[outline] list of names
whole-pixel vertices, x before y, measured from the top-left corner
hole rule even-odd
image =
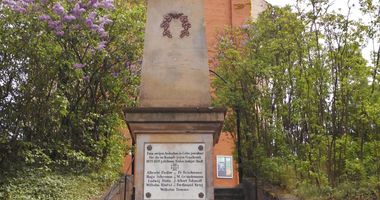
[[[144,199],[205,199],[205,151],[203,143],[146,143],[145,148],[144,184]]]

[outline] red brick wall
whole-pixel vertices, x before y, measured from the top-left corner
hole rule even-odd
[[[214,69],[213,60],[215,53],[216,38],[217,34],[221,31],[226,27],[236,26],[240,26],[250,18],[251,12],[251,5],[250,0],[205,0],[205,18],[206,34],[208,49],[209,65],[210,69]],[[218,143],[214,147],[214,187],[233,187],[239,184],[238,175],[238,168],[236,162],[234,162],[234,167],[233,171],[234,173],[233,178],[228,179],[224,178],[217,178],[216,171],[216,159],[217,155],[228,155],[232,156],[235,150],[235,141],[231,134],[227,133],[221,133]]]
[[[130,175],[132,174],[132,156],[128,153],[130,152],[126,152],[126,157],[125,155],[122,167],[122,173]],[[120,132],[127,138],[127,142],[128,146],[130,146],[132,145],[132,141],[131,136],[129,132],[128,128],[125,128],[120,130]]]
[[[217,32],[222,30],[226,27],[229,27],[231,24],[231,19],[232,21],[231,14],[231,0],[205,0],[205,23],[207,43],[209,60],[215,55],[215,52],[214,47],[216,43],[216,38]],[[212,64],[209,68],[213,68]]]
[[[231,134],[226,132],[222,132],[220,136],[219,141],[214,147],[214,154],[213,158],[214,166],[214,186],[217,187],[233,187],[239,184],[238,175],[238,167],[236,163],[234,161],[233,178],[217,178],[216,159],[217,155],[222,155],[233,156],[233,154],[235,150],[235,141]]]

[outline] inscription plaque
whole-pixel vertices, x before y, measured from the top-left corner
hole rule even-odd
[[[205,168],[205,147],[204,143],[145,143],[144,154],[144,199],[150,200],[177,199],[185,199],[189,200],[196,199],[206,199],[206,183],[205,179],[206,175]]]

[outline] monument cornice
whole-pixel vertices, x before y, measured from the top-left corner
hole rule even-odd
[[[170,108],[150,108],[145,107],[141,108],[128,108],[124,109],[125,118],[129,128],[133,140],[135,140],[137,134],[193,134],[214,134],[214,144],[218,142],[219,135],[222,128],[226,112],[226,108],[213,108],[215,107],[199,108],[176,107]]]
[[[153,113],[157,112],[168,113],[176,113],[180,112],[187,113],[195,113],[193,112],[201,113],[205,113],[222,112],[225,114],[227,110],[226,108],[218,107],[135,107],[133,108],[126,108],[124,109],[124,113]]]

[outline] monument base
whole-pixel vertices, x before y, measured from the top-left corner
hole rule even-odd
[[[213,174],[214,166],[212,161],[213,151],[213,146],[217,141],[224,121],[225,109],[205,108],[137,108],[125,110],[126,120],[131,134],[135,144],[135,200],[182,199],[193,199],[214,200]]]

